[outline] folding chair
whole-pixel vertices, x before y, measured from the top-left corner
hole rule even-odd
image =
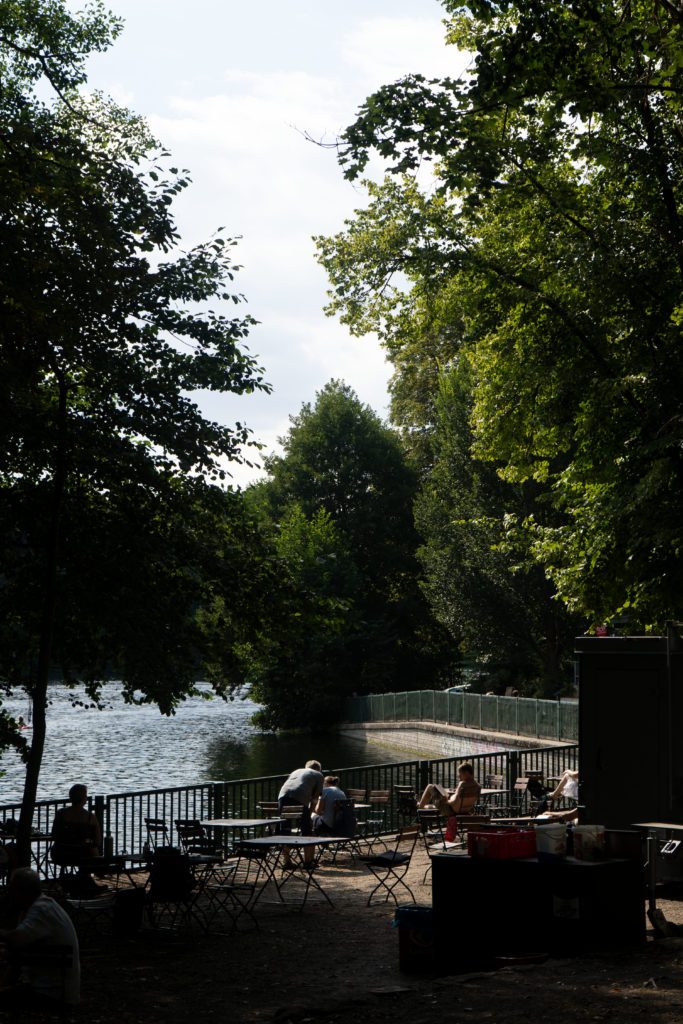
[[[211,871],[201,893],[206,896],[208,903],[206,929],[210,929],[215,919],[222,914],[227,915],[231,923],[231,930],[235,930],[239,919],[244,915],[248,916],[258,929],[258,924],[252,910],[256,892],[256,885],[239,879],[238,872],[240,858],[221,865]]]
[[[170,843],[170,834],[168,826],[165,819],[156,817],[145,817],[144,821],[147,833],[147,840],[150,847],[153,851],[160,847],[168,846]]]
[[[377,881],[377,885],[371,892],[366,905],[370,906],[375,895],[382,889],[384,895],[382,902],[386,902],[391,898],[398,905],[395,890],[399,887],[406,891],[412,902],[416,902],[412,891],[404,880],[410,866],[412,858],[420,832],[419,826],[414,826],[400,829],[394,841],[394,845],[382,853],[368,857],[364,862]]]
[[[397,799],[397,809],[399,814],[413,818],[417,810],[417,794],[412,786],[394,785],[394,789]]]
[[[209,863],[221,862],[224,858],[223,851],[211,841],[205,829],[198,819],[174,819],[175,827],[182,851],[190,856],[195,863],[199,860]]]
[[[116,903],[116,893],[112,893],[92,898],[66,898],[66,904],[67,908],[82,945],[102,934],[110,934],[114,929],[114,923]]]
[[[381,838],[381,834],[385,826],[386,820],[386,809],[390,802],[391,794],[390,790],[370,790],[368,793],[367,802],[373,805],[373,810],[371,813],[376,816],[366,819],[366,833],[365,838],[369,849],[372,850],[378,842],[386,846]]]
[[[417,808],[417,818],[420,833],[419,837],[422,841],[427,854],[431,857],[431,850],[436,847],[441,853],[448,849],[455,849],[458,844],[454,842],[447,842],[445,836],[444,829],[446,821],[437,810],[429,808]],[[422,884],[426,884],[427,877],[431,868],[431,863],[428,863],[423,879]]]
[[[481,813],[491,813],[500,816],[506,815],[510,813],[509,804],[509,798],[506,802],[503,798],[510,796],[504,788],[505,784],[505,776],[502,774],[485,774],[484,779],[483,788],[489,790],[496,790],[501,792],[490,793],[483,797],[477,806],[477,810],[481,810]]]
[[[200,889],[197,878],[192,873],[189,856],[172,847],[159,847],[153,853],[147,897],[147,908],[150,924],[156,928],[161,927],[162,921],[169,919],[169,928],[174,929],[179,916],[186,925],[196,916],[195,905]]]
[[[327,851],[330,863],[336,864],[338,854],[343,851],[348,850],[351,856],[351,860],[362,856],[361,845],[362,837],[357,834],[358,824],[355,811],[355,803],[353,799],[336,800],[332,834],[337,837],[344,837],[346,841],[342,844],[333,846]]]

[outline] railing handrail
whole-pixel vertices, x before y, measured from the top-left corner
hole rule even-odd
[[[247,779],[205,781],[157,790],[147,789],[90,797],[90,807],[100,820],[104,832],[112,832],[116,852],[140,852],[146,840],[145,817],[160,817],[168,822],[171,840],[176,820],[182,818],[254,817],[259,802],[276,798],[278,785],[288,776],[283,774]],[[541,768],[546,775],[557,774],[566,767],[577,767],[578,744],[564,744],[559,746],[510,750],[346,767],[334,770],[342,779],[342,786],[389,790],[393,796],[384,809],[384,829],[392,832],[404,821],[396,787],[409,787],[419,795],[432,774],[448,782],[456,780],[458,767],[465,761],[471,761],[482,780],[485,774],[502,774],[509,779],[524,774],[525,769]],[[34,826],[43,838],[31,845],[35,858],[44,876],[55,870],[49,859],[50,835],[54,813],[68,802],[65,798],[37,800]],[[20,803],[0,805],[0,821],[6,820],[20,810]]]

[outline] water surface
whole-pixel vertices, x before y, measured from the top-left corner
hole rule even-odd
[[[42,799],[64,796],[73,782],[84,781],[93,795],[186,785],[201,782],[284,774],[314,758],[321,761],[325,769],[409,760],[411,755],[359,739],[334,735],[262,734],[249,721],[258,706],[248,700],[227,701],[193,697],[183,703],[173,717],[163,716],[153,705],[133,706],[124,703],[116,683],[107,683],[103,689],[104,710],[73,704],[85,700],[82,691],[51,685],[46,744],[38,796]],[[22,798],[24,767],[19,758],[12,752],[0,756],[0,804],[14,803]],[[14,698],[4,705],[11,713],[28,719],[30,710],[26,698]],[[202,693],[211,694],[210,687],[201,685]]]

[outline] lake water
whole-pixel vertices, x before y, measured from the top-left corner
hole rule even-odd
[[[80,691],[51,685],[46,744],[38,796],[43,799],[65,796],[71,784],[79,780],[87,784],[92,795],[177,786],[202,782],[285,774],[312,758],[320,760],[326,769],[410,760],[418,756],[353,737],[331,735],[261,734],[249,722],[257,706],[248,700],[226,701],[194,697],[184,702],[173,717],[162,716],[153,705],[133,706],[125,704],[115,682],[103,687],[104,710],[73,705],[74,700],[85,700]],[[15,803],[22,798],[24,767],[13,751],[0,756],[0,804]],[[28,718],[27,699],[14,698],[3,705],[10,713]],[[463,755],[474,752],[471,741],[464,741]],[[208,696],[210,687],[200,687]],[[25,733],[30,742],[31,730]]]
[[[124,703],[116,682],[103,686],[104,709],[74,706],[74,700],[84,700],[83,693],[51,685],[46,745],[38,794],[41,799],[64,796],[72,782],[84,781],[93,795],[190,784],[203,781],[253,777],[285,773],[312,758],[339,767],[409,759],[408,755],[344,737],[260,734],[249,722],[257,706],[248,700],[226,701],[193,697],[183,703],[173,717],[163,716],[153,705],[133,706]],[[18,756],[12,752],[0,756],[0,804],[13,803],[22,797],[24,767]],[[28,720],[28,702],[18,698],[5,702],[5,709]],[[200,689],[210,695],[209,686]],[[25,732],[30,743],[31,730]]]

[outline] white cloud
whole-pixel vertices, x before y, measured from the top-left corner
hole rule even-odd
[[[364,19],[345,35],[342,44],[342,54],[347,63],[367,80],[372,83],[371,88],[391,82],[409,73],[419,73],[429,77],[458,76],[469,59],[453,47],[447,47],[444,42],[444,29],[436,27],[433,18],[398,17],[376,17]]]
[[[365,197],[342,178],[334,153],[305,141],[304,131],[316,139],[331,143],[350,122],[368,92],[411,71],[434,77],[459,74],[467,59],[444,44],[440,5],[431,3],[431,17],[394,16],[391,3],[377,4],[388,16],[367,16],[368,5],[356,5],[355,12],[331,23],[324,12],[301,22],[326,34],[307,37],[293,57],[271,28],[264,38],[271,55],[258,43],[257,14],[252,11],[248,34],[238,37],[252,46],[251,52],[209,45],[209,55],[192,64],[187,54],[204,52],[197,39],[198,25],[191,26],[182,64],[165,59],[164,54],[180,41],[181,5],[169,0],[178,22],[148,53],[157,63],[148,67],[147,78],[157,97],[151,110],[139,105],[148,85],[137,83],[134,105],[148,115],[153,133],[172,151],[174,164],[190,169],[193,185],[173,204],[184,248],[191,246],[224,224],[229,235],[244,235],[235,257],[245,268],[234,285],[250,299],[246,309],[261,322],[248,341],[275,393],[243,397],[202,394],[200,402],[208,415],[223,422],[245,421],[270,451],[289,426],[288,415],[296,412],[332,377],[343,379],[382,416],[386,416],[388,367],[376,338],[352,339],[343,327],[323,315],[327,279],[315,261],[311,235],[335,233]],[[124,97],[121,69],[112,64],[109,89]],[[234,479],[241,484],[255,477],[255,470],[234,468]],[[272,4],[272,12],[284,31],[289,26],[281,6]],[[230,20],[218,20],[211,45],[222,32],[227,39]],[[131,22],[144,9],[129,2]]]

